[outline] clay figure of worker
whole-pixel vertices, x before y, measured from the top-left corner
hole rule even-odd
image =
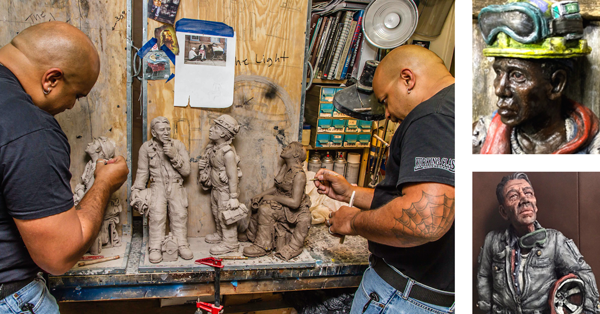
[[[248,239],[255,244],[243,249],[243,255],[250,257],[264,256],[274,249],[277,257],[288,260],[302,253],[304,242],[307,236],[311,223],[310,207],[311,203],[310,199],[305,192],[306,176],[301,164],[306,158],[306,152],[301,143],[297,142],[292,142],[282,150],[280,157],[284,159],[285,163],[275,178],[275,185],[252,198],[252,209],[256,210],[251,219],[247,234]]]
[[[494,91],[498,98],[496,111],[489,117],[482,117],[475,122],[473,128],[473,152],[485,154],[600,154],[599,122],[596,115],[587,107],[566,97],[565,92],[576,58],[589,54],[591,50],[583,38],[583,27],[577,4],[565,7],[563,2],[555,2],[550,6],[549,1],[524,1],[502,5],[493,5],[482,9],[479,19],[480,29],[488,46],[482,51],[486,57],[495,57],[493,68],[495,72]],[[542,31],[544,24],[548,24],[548,32]],[[537,32],[532,30],[532,24],[539,28]],[[521,16],[521,19],[512,20],[512,16]]]
[[[187,193],[183,185],[184,180],[190,173],[190,165],[189,154],[181,141],[171,138],[171,129],[169,121],[165,117],[159,116],[152,120],[150,126],[152,138],[142,145],[139,152],[138,166],[135,183],[132,187],[131,206],[136,208],[142,214],[148,215],[149,245],[149,261],[154,264],[163,261],[161,244],[166,235],[166,220],[168,214],[170,225],[170,229],[178,243],[178,253],[181,258],[188,260],[193,258],[193,254],[189,247],[187,236],[188,204]]]
[[[94,173],[98,160],[102,159],[106,160],[114,158],[116,144],[110,139],[102,136],[95,139],[88,144],[85,151],[91,157],[87,164],[81,177],[81,182],[75,187],[74,194],[74,204],[77,206],[85,194],[94,183]],[[107,207],[101,228],[96,241],[91,246],[89,252],[94,255],[100,254],[103,246],[112,247],[120,245],[120,241],[117,229],[116,229],[119,222],[119,213],[123,210],[120,205],[120,201],[116,195],[113,195]]]
[[[199,182],[204,190],[211,190],[211,208],[215,222],[216,232],[206,236],[205,242],[217,245],[211,247],[210,251],[211,255],[219,255],[237,251],[239,247],[237,230],[239,221],[247,216],[247,210],[238,202],[239,192],[238,184],[242,175],[239,165],[240,160],[232,143],[234,136],[241,130],[238,122],[229,115],[225,114],[215,119],[209,131],[210,142],[205,149],[199,162]],[[235,222],[229,221],[224,215],[229,216],[235,213],[239,214]]]
[[[75,187],[74,196],[74,203],[78,204],[84,196],[86,191],[94,184],[94,174],[97,162],[100,159],[108,160],[109,159],[114,158],[116,146],[114,142],[106,137],[102,136],[97,138],[96,138],[86,146],[85,152],[90,156],[90,160],[86,165],[83,173],[81,177],[81,182]]]
[[[70,182],[70,147],[66,136],[54,116],[74,106],[79,98],[87,96],[97,80],[100,69],[100,58],[93,43],[82,31],[64,22],[48,22],[35,25],[21,31],[11,41],[0,49],[0,177],[0,270],[0,313],[34,312],[39,313],[58,313],[58,306],[55,299],[48,291],[40,270],[56,275],[60,275],[71,269],[96,239],[111,194],[118,190],[127,178],[128,170],[125,160],[122,155],[110,160],[98,159],[94,175],[94,182],[80,202],[75,207]]]
[[[391,51],[378,65],[372,81],[374,96],[385,105],[385,117],[395,122],[401,122],[391,140],[389,157],[386,166],[386,177],[374,189],[352,186],[340,175],[332,171],[322,169],[317,172],[315,184],[319,192],[339,201],[348,202],[355,191],[354,207],[342,206],[326,221],[331,233],[337,235],[359,235],[369,240],[370,264],[354,297],[351,313],[454,313],[454,198],[454,80],[441,59],[431,51],[417,45],[405,45]]]
[[[534,190],[528,177],[523,173],[516,173],[502,178],[496,189],[500,216],[509,222],[507,230],[499,230],[488,233],[479,257],[479,266],[477,274],[477,289],[479,297],[478,307],[488,313],[600,313],[600,303],[594,275],[591,268],[585,261],[573,241],[557,230],[544,228],[536,221],[538,209]]]

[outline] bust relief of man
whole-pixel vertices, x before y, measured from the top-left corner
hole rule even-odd
[[[571,1],[568,5],[564,2],[521,1],[500,5],[491,5],[481,10],[479,17],[479,26],[487,46],[483,51],[484,56],[494,57],[493,68],[496,75],[494,82],[494,92],[498,98],[496,111],[489,117],[481,118],[473,124],[473,152],[483,154],[547,154],[600,153],[600,137],[598,137],[598,118],[589,108],[566,97],[565,90],[569,80],[569,75],[575,64],[575,58],[588,55],[591,51],[583,37],[583,26],[577,2]]]

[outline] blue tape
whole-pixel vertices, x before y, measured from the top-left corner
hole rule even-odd
[[[160,48],[161,50],[165,52],[165,53],[174,65],[175,65],[175,56],[173,52],[165,45],[163,44]]]
[[[141,58],[143,59],[144,57],[151,49],[157,42],[157,40],[156,38],[152,38],[149,40],[138,50],[137,55]]]
[[[171,74],[168,79],[167,79],[165,83],[169,82],[169,81],[175,77],[175,75],[176,74],[172,73]]]
[[[227,37],[233,37],[234,33],[233,28],[223,23],[210,21],[182,18],[177,21],[175,25],[176,31],[209,35]]]

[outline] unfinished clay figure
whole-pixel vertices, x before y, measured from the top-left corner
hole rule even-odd
[[[248,239],[255,244],[244,249],[244,255],[250,257],[257,257],[265,255],[275,248],[275,255],[281,259],[288,260],[301,254],[306,236],[311,224],[311,215],[309,210],[311,203],[310,198],[305,194],[306,176],[302,166],[306,153],[302,145],[298,142],[293,142],[283,149],[280,156],[286,162],[275,178],[275,183],[273,187],[255,196],[252,200],[252,207],[253,213],[247,233]]]
[[[167,212],[169,217],[171,231],[178,244],[178,255],[184,259],[188,260],[193,258],[193,254],[189,247],[187,239],[187,230],[188,204],[187,193],[183,185],[184,178],[188,176],[190,172],[189,154],[181,141],[171,138],[171,130],[169,121],[164,117],[157,117],[152,120],[150,125],[152,138],[141,146],[139,154],[137,174],[135,182],[132,187],[131,206],[137,209],[142,215],[148,215],[149,241],[149,261],[154,264],[163,261],[162,244],[165,237]]]
[[[214,120],[214,124],[209,131],[209,138],[212,142],[207,145],[199,162],[199,182],[204,190],[211,190],[211,209],[215,220],[216,232],[205,237],[207,243],[218,244],[210,249],[211,255],[219,255],[237,251],[239,247],[237,231],[238,221],[246,217],[248,213],[246,206],[238,202],[239,191],[237,186],[242,175],[239,165],[240,160],[234,148],[231,144],[234,137],[240,130],[238,122],[232,117],[228,115],[223,115]]]
[[[75,187],[74,196],[74,202],[76,206],[79,203],[89,189],[93,184],[95,179],[94,174],[98,159],[109,159],[114,158],[116,145],[112,140],[105,137],[98,137],[88,144],[85,151],[90,156],[91,160],[87,163],[81,178],[81,182]],[[122,210],[119,199],[113,195],[106,209],[104,219],[98,236],[90,248],[89,253],[95,255],[100,254],[103,246],[107,248],[120,246],[120,240],[117,229],[119,221],[119,215]]]

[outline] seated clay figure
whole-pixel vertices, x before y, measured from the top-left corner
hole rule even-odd
[[[253,215],[248,226],[247,237],[254,245],[245,248],[243,252],[245,256],[252,257],[264,256],[274,249],[277,257],[288,260],[299,255],[302,251],[305,239],[311,224],[311,215],[309,210],[311,202],[305,192],[306,176],[302,166],[306,153],[301,144],[297,142],[293,142],[281,151],[280,157],[284,159],[285,163],[274,180],[274,186],[252,198],[252,205]]]
[[[98,159],[103,159],[107,160],[115,157],[115,144],[112,140],[105,137],[98,137],[88,144],[85,151],[90,156],[91,160],[87,163],[81,178],[81,182],[75,187],[74,196],[74,202],[76,206],[82,199],[87,191],[93,184],[95,179],[94,174]],[[89,252],[95,255],[101,253],[102,247],[115,247],[120,246],[120,241],[117,229],[119,221],[119,215],[122,210],[119,199],[113,195],[106,209],[103,223],[97,238],[90,248]]]

